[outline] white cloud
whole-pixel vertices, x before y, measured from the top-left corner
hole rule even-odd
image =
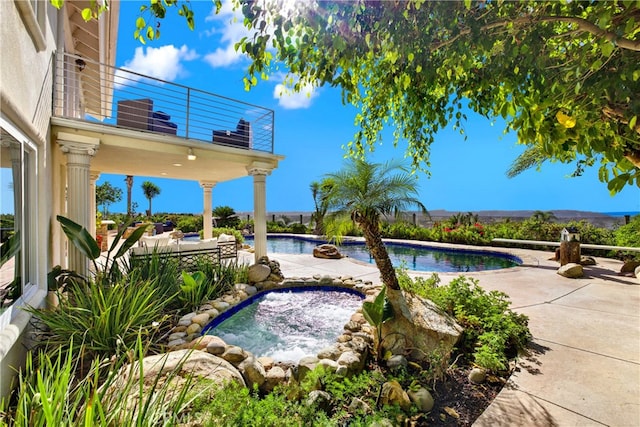
[[[283,84],[277,84],[274,90],[273,95],[275,99],[278,99],[278,104],[285,109],[304,109],[310,107],[314,98],[318,96],[318,93],[315,87],[310,84],[306,84],[300,89],[302,90],[296,92]]]
[[[211,13],[207,16],[206,22],[214,22],[214,28],[205,33],[210,36],[220,34],[219,47],[214,51],[205,55],[203,59],[213,67],[224,67],[235,64],[244,58],[244,54],[235,51],[234,45],[250,33],[243,25],[243,16],[240,10],[233,10],[233,6],[231,0],[224,1],[219,14],[215,14],[215,8],[213,8]]]
[[[142,47],[136,47],[133,59],[125,62],[122,68],[145,75],[168,81],[173,81],[186,73],[182,64],[185,61],[190,61],[198,58],[198,54],[193,50],[184,45],[178,48],[172,45],[166,45],[157,48],[147,47],[146,50]]]

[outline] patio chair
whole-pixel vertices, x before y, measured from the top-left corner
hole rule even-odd
[[[214,130],[212,139],[214,143],[221,143],[250,149],[252,136],[251,123],[241,118],[238,123],[235,131],[227,130]]]
[[[146,98],[145,99],[127,100],[122,100],[118,101],[117,125],[133,129],[146,130],[168,134],[176,135],[177,131],[177,124],[170,121],[171,116],[161,111],[153,111],[153,100]]]

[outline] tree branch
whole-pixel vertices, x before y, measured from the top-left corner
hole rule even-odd
[[[604,30],[584,18],[575,17],[549,16],[539,18],[538,21],[547,22],[562,22],[575,24],[582,30],[609,41],[619,48],[636,51],[640,51],[640,40],[632,40],[622,37],[618,37],[615,33]]]
[[[640,51],[640,40],[632,40],[622,37],[618,37],[615,33],[604,30],[585,19],[577,17],[557,16],[549,16],[535,17],[531,15],[527,15],[516,19],[498,21],[483,25],[480,30],[483,32],[497,28],[505,27],[509,24],[519,25],[524,24],[533,24],[537,22],[558,22],[571,23],[577,25],[579,30],[590,33],[598,37],[603,38],[611,42],[618,48],[636,51]],[[461,37],[471,34],[471,29],[467,27],[463,29],[455,36],[447,40],[431,45],[431,50],[437,50],[453,43]],[[574,31],[566,34],[573,34]]]

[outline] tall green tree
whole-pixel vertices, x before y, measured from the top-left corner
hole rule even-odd
[[[155,184],[149,181],[144,181],[142,184],[142,189],[145,196],[149,202],[149,208],[147,212],[147,216],[151,218],[152,212],[152,199],[159,195],[161,192],[160,188]]]
[[[324,235],[324,218],[328,210],[328,196],[331,192],[333,185],[333,180],[326,178],[319,182],[314,181],[310,184],[310,188],[314,202],[314,211],[311,217],[311,219],[314,224],[314,229],[313,233],[316,235]]]
[[[110,204],[119,202],[122,198],[122,189],[115,187],[114,188],[108,180],[102,184],[97,186],[96,187],[96,204],[99,206],[103,206],[103,218],[106,219],[108,214],[108,208]]]
[[[327,197],[329,212],[325,223],[327,236],[340,237],[347,224],[351,221],[362,230],[368,248],[380,272],[384,285],[395,290],[400,289],[395,270],[381,237],[380,224],[384,216],[395,216],[416,206],[426,214],[426,208],[418,199],[417,175],[410,173],[409,168],[399,162],[371,163],[361,159],[352,159],[342,170],[325,176],[332,181],[331,190]]]
[[[298,2],[285,14],[279,0],[241,1],[245,26],[253,32],[236,46],[252,59],[244,84],[248,89],[282,64],[290,71],[295,90],[309,84],[341,87],[344,101],[360,109],[354,121],[360,129],[347,147],[352,155],[361,156],[379,142],[382,129],[389,120],[395,125],[395,145],[404,140],[415,169],[429,165],[429,150],[439,130],[451,124],[463,134],[467,107],[492,120],[501,117],[507,122],[506,131],[516,131],[519,143],[527,146],[525,153],[513,166],[511,173],[539,165],[548,160],[575,163],[577,176],[587,166],[599,163],[600,178],[614,194],[628,184],[640,186],[640,7],[640,1],[426,1],[422,0],[388,1],[353,0],[349,1]]]

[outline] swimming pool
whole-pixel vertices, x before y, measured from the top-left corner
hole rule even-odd
[[[267,356],[278,360],[298,362],[302,357],[316,354],[325,347],[333,344],[354,312],[362,305],[363,294],[349,289],[316,286],[310,287],[273,290],[257,294],[226,311],[204,327],[203,334],[216,335],[228,344],[237,345],[257,356]]]
[[[442,272],[470,272],[508,268],[522,264],[522,260],[515,256],[494,251],[486,250],[454,249],[436,248],[436,247],[417,244],[394,243],[384,242],[394,267],[404,267],[410,270],[419,271]],[[315,246],[327,242],[322,240],[298,236],[271,236],[267,237],[267,253],[304,254],[312,254]],[[343,241],[339,249],[342,254],[360,261],[375,263],[364,243],[359,241]],[[246,244],[253,245],[253,237],[245,237]]]

